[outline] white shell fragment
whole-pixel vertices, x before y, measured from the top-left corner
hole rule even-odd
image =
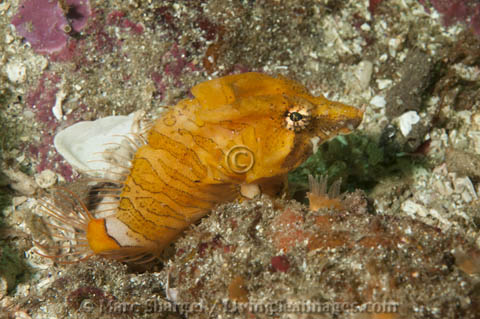
[[[390,79],[377,79],[376,82],[379,89],[381,90],[385,89],[390,86],[394,82]]]
[[[375,107],[378,108],[384,108],[386,104],[386,101],[384,97],[380,95],[376,95],[370,100],[370,104]]]
[[[468,177],[458,177],[453,180],[455,191],[460,194],[461,194],[463,200],[468,203],[478,199],[474,186]]]
[[[253,198],[261,193],[260,189],[258,184],[251,183],[249,184],[242,184],[240,190],[241,194],[245,197],[249,199],[253,199]]]
[[[398,122],[400,130],[405,137],[407,137],[410,133],[414,124],[418,123],[420,120],[420,118],[416,111],[408,111],[403,114],[398,118]]]
[[[38,186],[42,188],[48,188],[52,186],[56,183],[57,179],[57,175],[52,171],[48,169],[47,169],[38,174],[35,175],[35,180]]]
[[[421,218],[425,223],[432,225],[433,223],[432,219],[438,221],[442,224],[442,228],[446,230],[451,227],[451,222],[446,219],[439,214],[437,210],[433,209],[428,209],[424,206],[410,199],[406,199],[401,205],[401,210],[411,217],[415,219]]]
[[[358,81],[358,86],[360,90],[364,90],[368,88],[371,78],[373,70],[373,63],[369,61],[365,60],[360,62],[357,66],[355,71],[354,74]]]
[[[356,92],[362,92],[368,89],[371,79],[373,71],[373,63],[369,61],[365,60],[352,67],[351,71],[345,74],[345,79],[348,90],[352,90]]]
[[[8,79],[13,83],[21,83],[25,82],[26,78],[26,67],[21,63],[17,61],[11,61],[6,64],[5,69]]]
[[[65,159],[71,165],[80,171],[91,175],[101,170],[108,170],[110,165],[104,158],[102,154],[108,147],[112,147],[112,143],[116,143],[120,144],[132,131],[132,126],[134,123],[134,113],[127,116],[110,116],[93,121],[86,121],[77,123],[67,128],[56,135],[54,141],[55,148]]]
[[[62,105],[63,101],[67,94],[66,93],[63,89],[60,89],[56,95],[56,99],[55,104],[52,108],[52,112],[57,120],[61,120],[63,116],[63,112]]]
[[[316,154],[319,148],[320,141],[320,137],[316,136],[312,138],[311,137],[310,141],[312,144],[312,148],[313,154]]]

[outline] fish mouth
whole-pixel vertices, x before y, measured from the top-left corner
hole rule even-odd
[[[316,120],[316,127],[317,135],[323,140],[328,139],[340,134],[348,134],[355,130],[362,122],[364,113],[364,107],[358,108],[344,104],[339,102],[335,102],[324,99],[318,105],[314,116]]]
[[[342,130],[341,128],[339,133],[343,134],[347,134],[355,130],[361,123],[363,119],[363,112],[354,118],[349,119],[345,120],[343,126],[344,126]]]

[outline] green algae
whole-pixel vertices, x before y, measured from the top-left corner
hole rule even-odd
[[[0,241],[0,276],[4,278],[7,282],[8,292],[11,292],[16,286],[19,282],[23,282],[27,274],[27,268],[22,257],[20,252],[16,249],[8,245],[8,242],[4,241]]]
[[[388,176],[406,176],[418,165],[427,165],[426,161],[421,157],[404,152],[400,146],[390,141],[385,134],[379,138],[358,132],[345,136],[339,136],[319,146],[319,150],[294,171],[289,174],[289,192],[296,198],[302,198],[305,191],[308,191],[308,175],[319,176],[328,176],[329,185],[338,179],[342,179],[342,189],[350,191],[360,188],[368,192],[372,190],[379,181]],[[302,194],[298,196],[294,194]]]
[[[9,188],[5,186],[2,178],[0,175],[0,276],[7,282],[8,292],[13,291],[17,284],[26,280],[28,267],[26,266],[23,254],[15,246],[9,238],[16,236],[9,229],[7,223],[5,222],[4,211],[12,205],[12,192]]]

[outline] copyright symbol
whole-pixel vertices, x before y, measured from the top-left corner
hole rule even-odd
[[[227,151],[225,158],[226,165],[229,169],[235,173],[240,174],[248,172],[255,164],[255,156],[252,150],[247,147],[248,146],[242,145],[235,145]]]
[[[93,302],[87,299],[85,300],[83,300],[80,307],[84,312],[92,312],[95,306]]]

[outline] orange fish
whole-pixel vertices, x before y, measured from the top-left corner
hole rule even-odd
[[[140,139],[145,139],[143,145],[136,145],[132,160],[124,177],[113,181],[118,188],[105,188],[116,206],[108,217],[100,218],[95,211],[90,212],[85,205],[70,191],[62,190],[57,197],[71,202],[74,209],[64,209],[47,202],[42,203],[44,211],[65,226],[51,224],[52,231],[61,232],[56,236],[65,241],[71,252],[47,257],[63,262],[82,260],[94,255],[101,255],[125,261],[145,262],[158,257],[164,249],[190,225],[198,220],[219,204],[245,197],[250,198],[261,192],[273,195],[281,190],[287,173],[301,164],[312,152],[311,138],[318,136],[321,143],[339,134],[348,134],[359,125],[364,113],[356,108],[327,100],[324,96],[312,97],[301,84],[280,76],[274,77],[259,73],[245,73],[219,78],[201,83],[192,88],[193,99],[185,99],[169,109],[158,118]],[[63,234],[73,233],[76,244],[70,242],[71,237]]]

